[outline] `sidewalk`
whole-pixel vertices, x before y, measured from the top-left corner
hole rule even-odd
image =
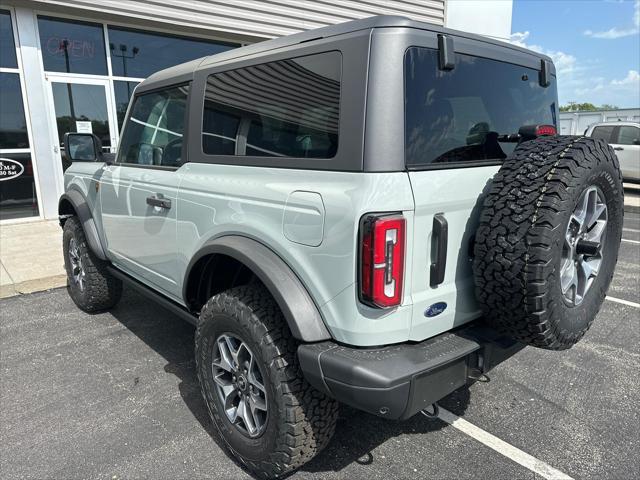
[[[56,220],[4,225],[0,226],[0,298],[26,293],[45,290],[66,285],[66,277],[62,252],[62,230]]]

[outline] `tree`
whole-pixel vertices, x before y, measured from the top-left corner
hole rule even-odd
[[[568,104],[560,107],[560,111],[564,112],[579,111],[592,111],[597,110],[597,107],[591,103],[586,102],[584,103],[568,102]]]
[[[607,104],[603,104],[599,107],[587,102],[583,103],[569,102],[567,104],[560,107],[560,111],[563,112],[591,111],[600,110],[615,110],[619,108],[615,105]]]

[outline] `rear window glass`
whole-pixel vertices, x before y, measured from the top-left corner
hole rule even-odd
[[[205,154],[271,157],[319,158],[333,158],[337,152],[339,115],[341,68],[341,55],[338,51],[324,53],[267,63],[215,74],[208,77],[204,103],[202,146]]]
[[[405,145],[407,166],[417,168],[431,164],[480,161],[500,161],[513,151],[517,143],[508,140],[508,135],[517,134],[521,126],[536,124],[557,124],[557,98],[555,77],[551,76],[551,84],[546,87],[540,86],[538,70],[489,59],[456,53],[454,70],[444,71],[438,68],[438,50],[418,47],[408,49],[405,58]]]
[[[591,137],[597,139],[601,139],[607,142],[607,143],[611,143],[612,139],[612,135],[614,131],[615,127],[613,126],[603,126],[599,127],[595,127],[592,132]]]

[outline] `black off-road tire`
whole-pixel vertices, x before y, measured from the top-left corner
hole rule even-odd
[[[492,182],[484,201],[475,241],[473,266],[477,296],[486,320],[501,331],[524,343],[545,349],[560,350],[572,347],[589,329],[604,299],[614,271],[622,232],[623,212],[623,192],[622,179],[616,154],[604,141],[585,137],[553,136],[522,143],[506,160]],[[580,304],[568,302],[561,289],[560,270],[564,241],[570,218],[583,192],[594,185],[601,192],[608,210],[608,221],[605,232],[600,269]]]
[[[310,460],[328,444],[334,433],[338,412],[337,402],[312,387],[304,378],[300,369],[296,352],[298,344],[292,336],[280,310],[268,291],[260,284],[251,284],[246,286],[236,287],[212,297],[202,309],[196,334],[195,347],[197,371],[204,398],[213,422],[226,445],[233,455],[253,473],[261,478],[278,478],[300,467]],[[258,438],[250,438],[242,433],[228,419],[223,409],[215,388],[212,365],[216,339],[223,333],[232,334],[245,342],[257,358],[267,393],[268,413],[264,432]]]
[[[122,282],[107,271],[108,262],[98,259],[88,247],[83,229],[77,217],[73,216],[65,220],[63,231],[63,254],[68,282],[68,292],[75,304],[83,311],[91,313],[107,310],[115,306],[122,296]],[[76,244],[85,273],[83,289],[74,280],[69,250],[69,245],[73,239]]]

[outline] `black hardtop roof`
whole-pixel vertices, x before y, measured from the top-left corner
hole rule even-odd
[[[471,39],[522,52],[550,61],[552,60],[544,55],[509,43],[482,36],[443,27],[434,24],[412,20],[402,16],[380,15],[328,26],[268,40],[241,47],[198,59],[168,68],[153,74],[145,80],[138,86],[138,90],[149,90],[161,85],[166,85],[168,80],[173,79],[177,81],[188,81],[190,76],[198,69],[278,49],[290,47],[317,39],[346,34],[358,31],[380,28],[396,28],[400,27],[423,30]]]

